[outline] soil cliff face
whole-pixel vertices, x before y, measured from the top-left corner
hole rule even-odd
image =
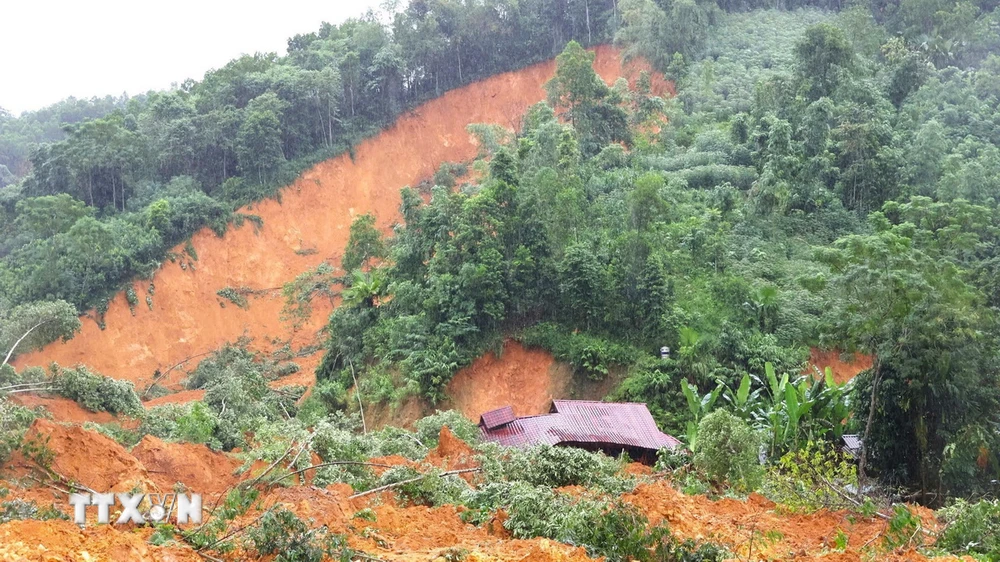
[[[392,127],[355,147],[353,159],[345,154],[317,165],[281,191],[279,199],[266,200],[241,211],[261,216],[264,225],[257,231],[249,221],[220,238],[205,228],[191,239],[199,259],[192,260],[180,245],[172,250],[178,257],[177,262],[166,261],[150,281],[138,281],[133,285],[141,303],[132,312],[122,293],[116,296],[106,314],[106,330],[101,330],[95,321],[85,321],[81,333],[68,343],[58,343],[19,358],[15,366],[58,364],[85,364],[104,374],[142,384],[151,382],[157,372],[167,374],[160,383],[175,384],[183,377],[183,370],[174,367],[245,335],[253,338],[257,346],[268,350],[290,340],[294,349],[315,342],[316,331],[325,323],[333,303],[315,302],[312,317],[297,329],[281,318],[282,300],[280,286],[324,261],[338,265],[354,216],[370,212],[385,232],[399,219],[399,189],[431,177],[442,163],[468,161],[475,157],[478,149],[465,128],[471,123],[488,122],[514,128],[527,108],[545,97],[544,85],[555,72],[554,60],[461,87],[405,113]],[[605,45],[596,49],[595,69],[609,83],[622,76],[635,80],[645,66],[638,62],[622,65],[619,50]],[[252,289],[248,307],[243,309],[217,295],[225,287]],[[654,82],[654,90],[667,94],[672,86],[662,80]],[[148,294],[152,300],[151,308],[143,302]]]

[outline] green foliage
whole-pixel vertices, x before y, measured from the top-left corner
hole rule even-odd
[[[285,284],[282,289],[282,293],[285,299],[285,303],[282,309],[282,317],[292,319],[298,326],[312,315],[312,300],[318,296],[324,297],[332,301],[335,295],[334,286],[337,281],[333,267],[324,261],[313,269],[299,274],[294,281]]]
[[[600,380],[606,377],[613,366],[628,366],[639,358],[640,352],[636,349],[584,333],[576,333],[553,323],[543,323],[524,330],[520,336],[521,342],[528,346],[539,347],[550,351],[559,360],[569,363],[577,373],[596,380]]]
[[[261,556],[276,555],[273,560],[283,562],[317,562],[334,559],[344,562],[351,560],[354,553],[347,545],[346,539],[342,536],[330,533],[324,529],[310,529],[307,524],[286,509],[280,507],[266,511],[258,524],[247,530],[247,542]]]
[[[341,261],[342,268],[347,272],[369,267],[373,260],[380,260],[386,257],[386,248],[381,235],[375,224],[375,216],[369,213],[356,216],[351,225],[349,239]]]
[[[763,470],[758,459],[760,448],[760,440],[756,433],[744,422],[726,410],[717,410],[703,417],[698,426],[698,440],[694,452],[694,465],[697,469],[705,472],[708,477],[717,482],[725,482],[740,490],[748,492],[758,489],[762,481]]]
[[[709,543],[697,547],[691,542],[682,543],[671,536],[667,528],[662,526],[651,526],[638,509],[631,505],[586,497],[575,498],[555,492],[549,488],[532,486],[524,482],[489,483],[467,494],[466,502],[471,509],[462,516],[475,521],[484,521],[488,514],[501,507],[508,514],[503,526],[516,538],[546,537],[582,546],[593,556],[603,556],[612,561],[636,560],[643,561],[707,561],[722,560],[725,554],[723,550]]]
[[[205,389],[203,406],[194,407],[174,419],[175,430],[189,439],[200,441],[210,434],[206,442],[213,447],[229,450],[246,444],[244,436],[247,432],[256,431],[264,424],[293,417],[296,413],[295,400],[302,394],[301,390],[297,394],[289,393],[289,389],[279,390],[271,389],[267,383],[278,377],[280,366],[271,359],[256,355],[243,346],[227,345],[201,361],[189,375],[187,385],[188,389]]]
[[[837,86],[840,73],[849,69],[853,63],[854,54],[845,34],[842,30],[829,24],[822,23],[808,28],[795,48],[795,53],[798,60],[798,70],[804,77],[807,100],[812,101],[831,94]]]
[[[0,362],[0,366],[5,365],[10,357],[16,357],[17,353],[32,351],[59,339],[66,341],[73,337],[81,326],[75,308],[65,301],[55,300],[44,302],[32,302],[8,309],[3,299],[0,299],[0,353],[5,358]]]
[[[392,489],[401,502],[417,505],[435,506],[458,503],[463,492],[470,488],[460,477],[453,475],[441,477],[439,469],[419,472],[411,467],[401,465],[386,470],[375,483],[375,487],[406,482]]]
[[[16,500],[6,501],[0,502],[0,524],[18,520],[37,520],[41,521],[52,520],[67,520],[70,518],[54,507],[50,506],[39,507],[35,501],[27,501],[18,499]]]
[[[33,421],[39,416],[38,412],[12,402],[4,395],[0,394],[0,462],[6,461],[14,451],[20,448],[24,434]]]
[[[971,554],[982,555],[989,561],[1000,560],[1000,500],[981,500],[974,503],[959,499],[952,505],[938,511],[939,516],[948,524],[935,543],[936,546],[957,554]]]
[[[231,302],[242,309],[247,309],[249,305],[246,295],[250,292],[245,288],[235,288],[227,286],[217,291],[217,295]]]
[[[615,486],[620,484],[612,479],[621,471],[621,465],[615,460],[600,453],[592,453],[572,447],[555,447],[548,445],[538,445],[527,448],[503,448],[487,447],[478,457],[487,480],[493,482],[524,482],[533,486],[554,487],[581,485],[590,487],[602,485]]]
[[[232,538],[225,533],[232,521],[244,514],[258,501],[260,494],[259,490],[236,487],[226,493],[220,505],[215,508],[211,517],[202,525],[182,535],[185,541],[195,549],[210,549],[221,552],[228,552],[233,550]]]
[[[857,467],[851,459],[846,458],[831,445],[824,442],[808,442],[800,449],[787,453],[768,469],[763,488],[764,493],[775,502],[797,511],[812,512],[822,508],[833,510],[855,508],[854,504],[848,501],[841,495],[844,490],[858,489]]]
[[[438,410],[434,413],[415,422],[416,435],[424,445],[430,448],[436,447],[442,427],[447,426],[454,435],[467,443],[474,444],[479,441],[480,433],[479,427],[459,412],[454,410],[442,411]]]
[[[888,527],[883,537],[883,546],[888,550],[900,548],[913,548],[921,546],[923,542],[922,523],[919,517],[912,512],[906,505],[896,504],[893,509],[893,514],[888,523]]]
[[[55,367],[52,377],[53,389],[57,394],[75,401],[88,410],[95,412],[105,411],[114,414],[138,415],[143,411],[143,407],[131,381],[118,380],[91,372],[85,366],[79,366],[73,369]]]

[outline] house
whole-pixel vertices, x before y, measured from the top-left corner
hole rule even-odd
[[[512,407],[508,406],[486,412],[481,417],[479,423],[483,439],[508,446],[522,447],[541,444],[577,447],[592,451],[602,451],[615,457],[624,451],[635,460],[649,464],[655,463],[657,451],[663,447],[671,449],[682,445],[677,439],[660,431],[644,403],[615,403],[592,401],[554,400],[549,414],[523,417],[515,417]]]

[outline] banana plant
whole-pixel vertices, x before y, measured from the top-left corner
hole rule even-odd
[[[687,401],[688,407],[693,419],[688,421],[686,425],[687,441],[690,449],[695,450],[697,441],[698,425],[702,417],[711,412],[718,398],[726,386],[721,383],[712,391],[702,396],[696,386],[683,379],[680,381],[682,391]]]
[[[762,388],[757,388],[751,392],[752,380],[750,374],[744,374],[740,382],[739,386],[735,392],[728,387],[724,387],[722,397],[730,406],[735,415],[745,420],[749,421],[752,417],[753,411],[761,406],[759,405]],[[719,385],[724,385],[720,380]]]

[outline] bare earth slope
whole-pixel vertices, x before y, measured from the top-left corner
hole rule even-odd
[[[106,330],[100,330],[96,322],[85,320],[82,332],[68,343],[58,343],[19,358],[15,366],[46,365],[53,361],[63,365],[85,364],[106,375],[143,384],[150,382],[157,371],[168,373],[164,383],[177,383],[183,375],[182,369],[169,370],[182,361],[199,356],[246,334],[262,348],[275,347],[275,341],[292,339],[294,349],[312,342],[330,312],[330,303],[316,307],[311,319],[296,333],[290,323],[282,321],[280,287],[300,273],[326,260],[338,265],[354,215],[372,212],[384,231],[399,219],[399,189],[430,177],[442,163],[472,160],[478,151],[465,127],[471,123],[488,122],[514,128],[526,108],[544,98],[544,84],[555,72],[553,60],[456,89],[405,114],[392,127],[356,147],[354,161],[347,154],[318,164],[281,192],[280,200],[267,200],[242,211],[261,216],[264,225],[256,234],[250,222],[220,238],[206,228],[192,237],[198,258],[193,267],[181,268],[180,261],[190,262],[181,245],[173,250],[179,257],[178,263],[168,261],[154,274],[151,310],[144,301],[150,282],[138,281],[134,286],[140,302],[132,315],[123,294],[117,294],[106,314]],[[595,68],[608,83],[624,75],[636,79],[642,66],[635,64],[623,69],[619,51],[609,46],[596,49]],[[217,291],[227,287],[263,290],[263,294],[249,297],[250,306],[245,310],[217,296]],[[669,84],[657,83],[660,92],[668,92]]]

